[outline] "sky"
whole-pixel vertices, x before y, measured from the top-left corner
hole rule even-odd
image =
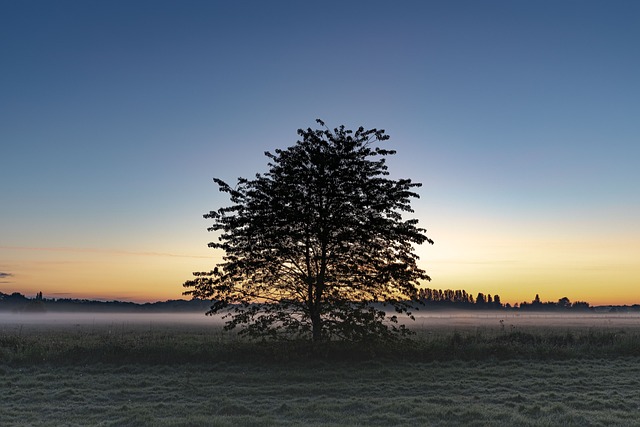
[[[210,271],[223,255],[206,246],[214,239],[202,214],[230,204],[211,179],[217,177],[229,182],[267,170],[265,151],[294,145],[298,128],[314,127],[319,117],[330,126],[382,128],[392,137],[386,146],[398,152],[388,163],[393,176],[422,182],[414,214],[436,245],[417,247],[421,265],[433,279],[426,287],[498,294],[503,302],[531,301],[537,293],[545,302],[565,297],[594,304],[640,304],[640,2],[575,0],[499,1],[193,1],[0,0],[0,292],[60,298],[90,298],[141,302],[182,298],[182,283],[195,271]]]

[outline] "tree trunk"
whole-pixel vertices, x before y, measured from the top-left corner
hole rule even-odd
[[[313,342],[318,342],[322,340],[322,319],[320,315],[320,313],[315,313],[311,316],[312,324],[312,338]]]

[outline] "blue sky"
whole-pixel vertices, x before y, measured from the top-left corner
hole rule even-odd
[[[633,1],[366,1],[309,3],[278,1],[6,1],[0,2],[0,158],[0,266],[6,290],[142,300],[178,297],[191,271],[211,268],[217,258],[205,245],[211,239],[201,214],[227,203],[210,179],[215,176],[230,181],[266,170],[264,151],[295,144],[297,128],[313,126],[320,117],[330,126],[386,128],[398,153],[390,164],[392,173],[424,183],[415,211],[437,245],[419,250],[425,267],[434,280],[429,286],[495,293],[514,301],[535,295],[618,302],[639,301],[637,258],[640,253],[640,167],[640,82],[640,3]]]

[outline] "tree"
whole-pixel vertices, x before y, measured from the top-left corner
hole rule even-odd
[[[480,292],[479,292],[476,298],[476,305],[485,305],[486,303],[486,299],[484,294]]]
[[[221,191],[229,194],[232,205],[203,215],[214,221],[209,231],[220,231],[219,242],[208,244],[225,252],[224,260],[211,271],[194,273],[195,279],[185,282],[186,295],[201,298],[211,298],[215,301],[207,314],[224,314],[226,330],[240,327],[240,333],[253,337],[303,336],[318,341],[331,338],[356,340],[374,336],[391,338],[407,332],[405,326],[398,326],[396,315],[388,316],[379,302],[411,317],[412,301],[417,299],[419,282],[431,278],[418,266],[414,246],[426,242],[433,243],[417,225],[418,219],[403,219],[403,213],[411,213],[410,199],[419,196],[412,190],[421,185],[408,179],[390,180],[385,159],[396,151],[377,148],[377,143],[390,139],[383,130],[359,128],[354,132],[342,126],[331,131],[321,120],[316,120],[324,129],[297,130],[301,139],[290,148],[264,153],[269,159],[269,171],[252,179],[239,178],[235,188],[214,177]]]
[[[502,305],[500,296],[496,294],[494,297],[493,301],[495,306],[498,308],[502,308]]]

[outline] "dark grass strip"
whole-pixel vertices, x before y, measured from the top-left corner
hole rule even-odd
[[[438,332],[430,335],[424,334],[409,340],[390,342],[369,341],[361,342],[345,342],[335,341],[316,344],[303,341],[252,342],[218,334],[191,333],[188,329],[166,332],[127,331],[115,334],[105,331],[83,333],[61,330],[30,334],[0,333],[0,363],[13,365],[43,363],[67,365],[81,365],[93,363],[133,364],[175,364],[229,362],[290,363],[313,360],[359,362],[368,360],[421,362],[459,360],[467,361],[532,359],[541,360],[589,359],[640,356],[640,330],[579,329],[566,331],[548,330],[516,331],[499,333],[478,330]]]

